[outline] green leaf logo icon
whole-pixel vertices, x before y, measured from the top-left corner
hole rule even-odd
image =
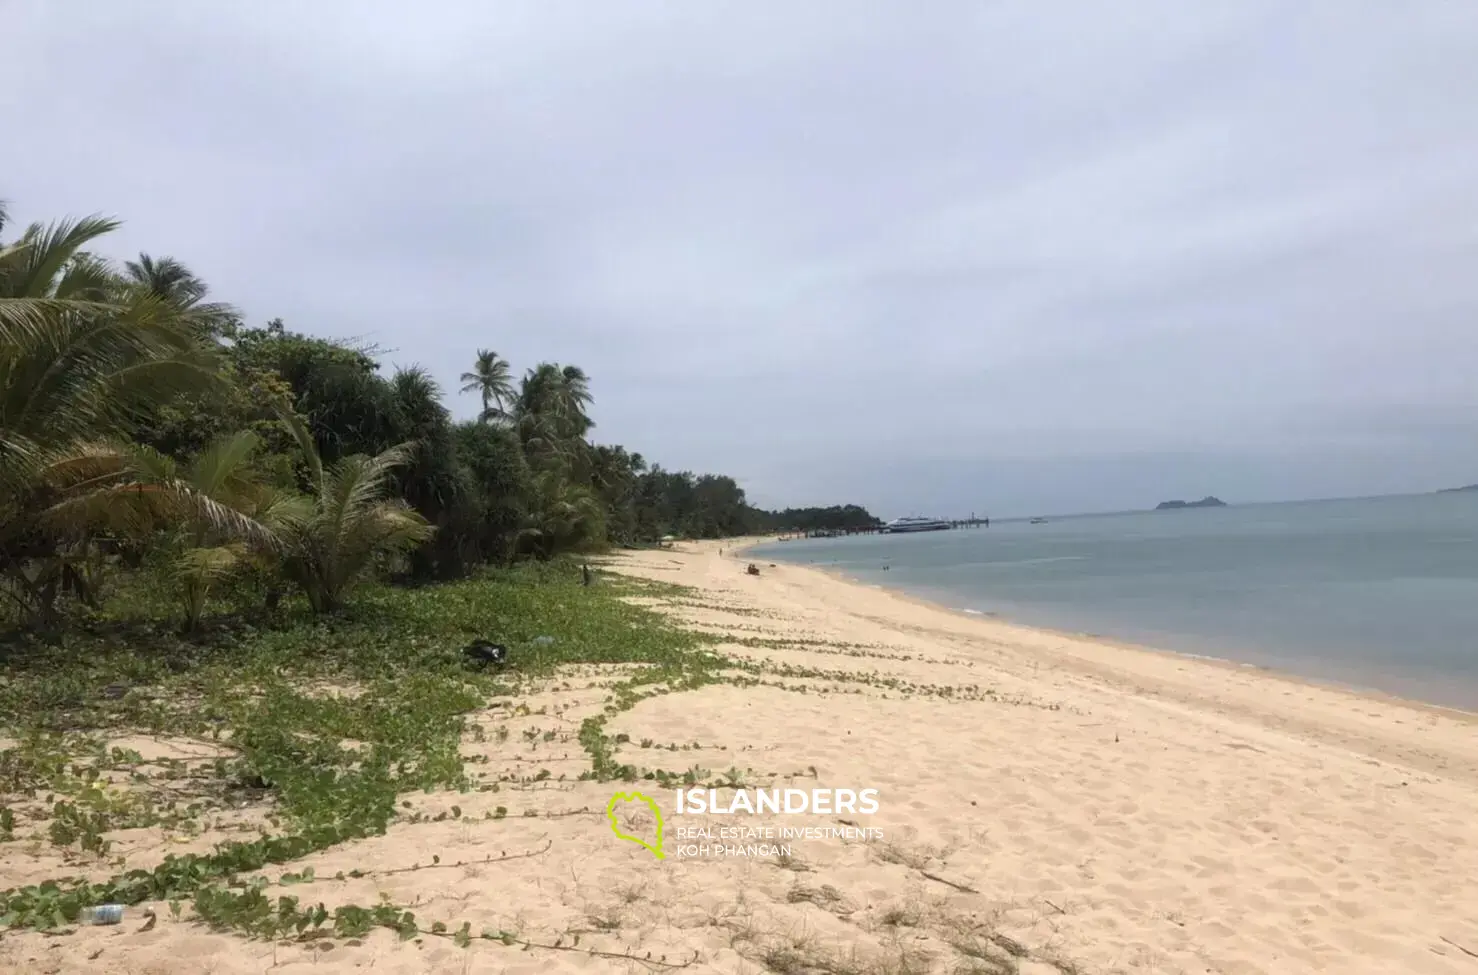
[[[618,839],[635,843],[650,851],[659,860],[666,858],[662,850],[663,836],[663,819],[661,811],[654,800],[639,792],[624,793],[620,792],[613,795],[607,806],[606,814],[611,830]],[[639,802],[644,804],[650,812],[655,822],[655,839],[650,843],[638,837],[625,832],[621,829],[617,819],[617,805],[621,802]]]

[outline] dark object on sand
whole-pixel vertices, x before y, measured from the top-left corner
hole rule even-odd
[[[747,574],[757,576],[761,573],[759,569],[755,564],[751,563],[747,566]]]
[[[506,661],[508,652],[507,647],[501,644],[491,643],[485,640],[475,640],[463,648],[462,652],[470,664],[480,667],[485,667],[491,664],[500,666]]]
[[[581,570],[582,574],[582,584],[587,587],[591,585],[592,575],[588,564],[582,564]]]

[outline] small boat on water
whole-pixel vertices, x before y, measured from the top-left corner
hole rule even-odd
[[[951,522],[939,519],[911,516],[896,519],[883,526],[881,531],[885,533],[900,533],[947,530],[952,528]]]
[[[1035,517],[1030,519],[1030,524],[1046,524],[1048,519],[1040,517]]]

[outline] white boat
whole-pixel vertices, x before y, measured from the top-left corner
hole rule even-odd
[[[937,519],[911,516],[896,519],[884,525],[882,531],[886,533],[899,533],[945,530],[953,528],[949,521]]]

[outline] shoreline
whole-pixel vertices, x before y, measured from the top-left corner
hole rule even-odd
[[[1478,706],[1469,708],[1441,703],[1339,678],[1302,674],[1276,666],[1240,660],[1233,657],[1179,650],[1095,633],[1027,622],[996,613],[957,607],[896,587],[850,575],[837,568],[782,561],[774,564],[814,572],[848,585],[876,589],[932,610],[1012,628],[1038,636],[1098,644],[1117,651],[1154,655],[1177,660],[1189,660],[1217,667],[1251,671],[1284,681],[1423,710],[1429,710],[1478,725]],[[747,544],[733,553],[735,559],[747,558],[755,547],[776,542],[772,537],[744,539]]]
[[[818,568],[753,557],[754,539],[679,543],[663,554],[618,557],[609,568],[686,589],[664,612],[681,625],[711,634],[742,682],[645,703],[617,726],[631,741],[662,740],[657,723],[681,727],[694,741],[723,740],[733,750],[717,762],[752,782],[778,771],[780,784],[878,789],[888,847],[855,859],[816,845],[797,852],[812,873],[771,883],[776,898],[823,881],[865,903],[936,904],[923,912],[954,913],[937,931],[986,919],[1022,945],[1050,946],[1079,970],[1097,972],[1383,973],[1387,971],[1463,975],[1478,933],[1470,908],[1478,875],[1478,715],[1309,680],[1260,667],[1032,627],[973,614]],[[821,925],[844,945],[857,929],[814,910],[788,924]],[[929,873],[889,874],[899,861]],[[739,883],[771,884],[764,869]]]

